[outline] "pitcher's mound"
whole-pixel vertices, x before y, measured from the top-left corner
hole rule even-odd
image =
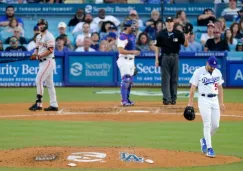
[[[238,162],[242,161],[240,158],[229,156],[217,155],[216,158],[207,158],[204,154],[193,152],[172,151],[168,150],[158,149],[127,147],[84,147],[80,148],[76,147],[37,147],[35,148],[29,148],[0,151],[0,166],[8,167],[49,168],[65,168],[69,167],[90,168],[140,168],[163,167],[165,168],[170,167],[201,166],[216,165]],[[50,159],[42,156],[55,156],[55,158]],[[35,160],[39,157],[42,160]]]

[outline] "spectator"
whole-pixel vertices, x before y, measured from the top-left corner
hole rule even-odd
[[[89,46],[91,46],[91,41],[90,37],[84,37],[84,39],[83,46],[81,47],[79,47],[74,51],[79,52],[95,52],[95,50]]]
[[[217,27],[215,27],[214,32],[214,38],[212,39],[208,39],[205,45],[204,50],[204,51],[208,52],[206,51],[229,51],[229,47],[227,41],[221,38],[221,28]]]
[[[116,33],[112,32],[109,32],[106,39],[108,41],[109,45],[108,46],[110,47],[110,51],[117,51],[117,37]]]
[[[242,52],[243,50],[243,43],[239,42],[238,43],[236,47],[236,51],[238,52]]]
[[[86,13],[84,22],[79,22],[74,28],[72,32],[73,34],[77,33],[82,32],[82,27],[84,23],[89,23],[90,25],[90,29],[91,33],[93,32],[97,32],[99,31],[95,24],[94,24],[92,15],[91,14],[87,14]]]
[[[83,46],[85,36],[86,37],[91,37],[90,29],[90,25],[88,23],[84,23],[83,26],[82,32],[83,30],[83,32],[77,36],[76,41],[76,46],[79,47]]]
[[[243,7],[237,12],[238,14],[238,15],[235,21],[236,22],[238,22],[243,19]]]
[[[18,38],[18,43],[22,44],[20,45],[27,44],[27,40],[23,37],[19,36],[21,35],[21,27],[19,26],[15,27],[14,30],[13,36],[14,36]],[[10,42],[10,38],[12,37],[8,37],[5,42],[7,44],[11,43]]]
[[[159,11],[158,11],[154,9],[155,10],[152,10],[151,14],[151,18],[150,19],[146,21],[146,27],[151,26],[151,27],[155,27],[155,25],[157,21],[161,21],[162,23],[162,20],[161,20]]]
[[[217,18],[219,19],[215,21],[215,22],[219,21],[221,24],[222,29],[222,33],[223,35],[226,29],[226,21],[223,17],[219,17],[221,18]]]
[[[64,40],[64,47],[65,45],[68,49],[73,50],[74,49],[71,43],[70,42],[69,44],[68,37],[66,34],[62,34],[58,37],[62,37]]]
[[[237,43],[237,40],[234,38],[233,37],[232,33],[230,29],[226,29],[224,36],[228,44],[230,51],[235,51]]]
[[[150,51],[150,41],[148,36],[147,33],[143,32],[144,33],[140,33],[137,40],[136,45],[136,50],[145,51]]]
[[[0,52],[3,51],[4,51],[2,40],[0,40]]]
[[[25,37],[24,36],[24,31],[22,27],[20,26],[19,25],[17,19],[13,17],[13,18],[10,19],[9,24],[6,28],[5,26],[4,32],[12,32],[13,33],[14,32],[14,28],[18,27],[18,25],[21,30],[21,36]]]
[[[78,9],[76,13],[73,18],[69,21],[68,25],[69,27],[74,26],[75,26],[80,22],[84,22],[85,17],[85,13],[83,9]]]
[[[201,36],[200,40],[203,46],[204,46],[206,42],[208,39],[212,39],[214,36],[213,31],[214,33],[214,24],[213,23],[209,23],[207,26],[207,33],[203,33]]]
[[[34,50],[36,47],[36,37],[37,37],[39,33],[36,33],[32,39],[27,46],[27,50],[30,51]]]
[[[104,0],[104,3],[127,3],[127,0]]]
[[[182,26],[186,26],[184,25],[189,22],[186,16],[186,15],[185,11],[181,10],[178,10],[176,13],[176,18],[174,19],[174,23],[178,23],[182,25]]]
[[[102,40],[99,47],[99,51],[102,52],[106,52],[110,51],[109,44],[106,40]]]
[[[64,37],[60,36],[56,38],[56,46],[55,51],[58,52],[66,52],[71,51],[63,44],[65,44],[65,40]]]
[[[121,25],[120,24],[120,21],[115,17],[111,15],[107,15],[107,17],[104,9],[100,9],[98,12],[98,17],[95,17],[93,21],[96,26],[96,28],[99,28],[99,25],[100,21],[109,21],[113,23],[117,26]]]
[[[40,33],[39,29],[37,25],[36,24],[33,28],[34,36],[31,38],[30,38],[28,42],[30,43],[31,41],[35,41],[36,35],[38,35]]]
[[[157,34],[162,30],[164,26],[162,22],[161,21],[157,21],[155,24],[155,27],[150,27],[152,26],[145,27],[147,28],[143,31],[146,32],[148,35],[150,40],[156,40]]]
[[[105,21],[104,23],[103,21],[100,31],[100,36],[101,40],[105,39],[108,34],[110,30],[110,27],[113,27],[114,25],[115,24],[109,21]]]
[[[222,12],[221,16],[223,16],[226,20],[227,21],[233,21],[233,17],[236,16],[238,16],[238,13],[237,12],[241,9],[237,8],[237,0],[229,0],[229,7],[224,9]]]
[[[5,12],[5,16],[0,17],[0,26],[4,27],[9,25],[9,21],[16,16],[15,15],[14,7],[10,5],[11,6],[7,6]],[[24,24],[21,18],[16,18],[18,22],[19,26],[23,27]]]
[[[71,49],[73,49],[72,46],[71,38],[72,39],[73,39],[72,35],[70,35],[68,36],[66,32],[67,32],[66,27],[67,29],[67,26],[65,22],[59,22],[58,27],[58,36],[56,37],[62,36],[60,35],[65,35],[67,40],[66,39],[65,46],[66,46]]]
[[[132,10],[129,12],[129,16],[124,20],[136,20],[138,24],[138,28],[141,30],[144,29],[144,25],[142,20],[140,19],[139,18],[138,14],[136,10]]]
[[[240,34],[243,35],[243,18],[242,18],[239,23],[240,29]]]
[[[100,37],[98,32],[93,32],[91,35],[91,40],[92,42],[90,47],[96,50],[97,52],[99,49],[99,45]]]
[[[236,23],[231,24],[230,29],[233,36],[233,38],[240,39],[243,37],[243,36],[240,32],[240,28],[239,24],[235,22]]]
[[[183,33],[183,26],[181,24],[177,23],[175,24],[174,25],[174,29],[178,30]]]
[[[202,45],[199,43],[195,41],[195,34],[192,32],[191,32],[189,37],[189,41],[188,46],[189,47],[181,46],[181,51],[190,52],[201,52],[202,50]]]
[[[203,14],[199,15],[197,19],[197,25],[200,26],[208,26],[206,25],[210,22],[214,23],[216,19],[216,15],[215,17],[213,10],[209,8],[205,9],[203,12]]]
[[[117,31],[118,33],[118,28],[116,26],[112,25],[109,27],[109,32],[116,32],[114,33],[118,34]]]
[[[4,50],[7,51],[14,52],[18,52],[27,51],[27,49],[23,46],[19,46],[19,42],[17,37],[13,36],[12,36],[9,41],[10,42],[10,46],[9,46]]]

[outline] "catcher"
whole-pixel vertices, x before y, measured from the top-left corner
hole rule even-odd
[[[33,54],[30,58],[32,60],[39,60],[39,70],[36,79],[36,83],[37,91],[36,102],[28,109],[32,111],[41,110],[42,110],[42,98],[44,93],[44,89],[43,84],[45,80],[46,84],[50,98],[50,105],[49,107],[44,109],[46,111],[58,111],[58,106],[56,98],[56,93],[53,80],[53,76],[56,65],[54,57],[55,37],[47,30],[48,28],[48,22],[43,19],[40,19],[37,24],[41,33],[37,36],[36,41],[36,48]]]
[[[217,68],[217,60],[215,56],[212,56],[207,59],[206,65],[199,68],[195,71],[190,81],[191,85],[189,101],[188,105],[185,110],[184,117],[188,120],[193,120],[195,117],[193,106],[193,102],[194,94],[197,86],[199,95],[198,100],[198,105],[199,109],[203,122],[203,130],[204,138],[200,139],[201,151],[207,155],[205,156],[211,157],[215,157],[215,153],[212,147],[212,143],[211,138],[219,127],[220,115],[220,109],[222,112],[225,108],[223,101],[223,89],[222,85],[224,82],[221,72]]]

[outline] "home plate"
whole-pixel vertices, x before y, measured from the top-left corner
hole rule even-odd
[[[130,112],[131,114],[131,112],[136,113],[147,113],[151,111],[143,110],[129,110],[126,112]]]

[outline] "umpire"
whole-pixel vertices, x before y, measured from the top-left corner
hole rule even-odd
[[[163,94],[163,103],[164,105],[168,105],[170,104],[175,105],[176,103],[177,95],[178,73],[178,59],[180,48],[181,45],[188,46],[188,38],[189,34],[185,34],[178,30],[174,30],[174,25],[173,18],[171,17],[167,17],[166,20],[166,29],[163,30],[158,34],[156,43],[155,62],[156,67],[161,66],[161,75],[162,85],[161,89]],[[162,48],[161,58],[159,58],[160,53]]]

